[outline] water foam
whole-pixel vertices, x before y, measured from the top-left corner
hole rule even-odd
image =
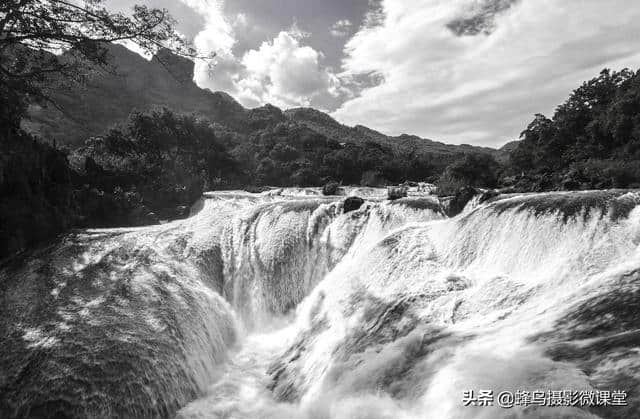
[[[464,389],[508,390],[637,388],[640,384],[628,370],[640,369],[635,328],[640,310],[640,212],[637,193],[620,191],[503,196],[484,203],[475,202],[456,218],[446,219],[437,201],[421,193],[393,202],[383,201],[384,191],[366,190],[368,199],[360,209],[344,214],[340,197],[321,197],[318,190],[298,189],[265,193],[221,192],[207,194],[188,219],[159,226],[79,232],[0,271],[4,304],[0,317],[0,333],[5,344],[2,354],[1,411],[7,417],[60,412],[72,416],[172,417],[179,409],[178,417],[298,418],[547,417],[608,417],[606,410],[571,408],[505,409],[463,406],[461,400]],[[633,401],[615,414],[632,416],[640,407]]]
[[[466,389],[503,391],[538,390],[636,388],[638,380],[624,369],[637,366],[635,332],[621,334],[615,320],[629,324],[639,319],[637,309],[615,310],[610,294],[619,294],[617,300],[635,307],[638,288],[640,210],[636,194],[580,194],[553,194],[509,198],[480,206],[456,218],[408,227],[386,237],[355,262],[339,264],[301,305],[298,313],[296,338],[271,369],[277,398],[296,402],[302,412],[314,411],[321,404],[324,413],[314,417],[360,417],[357,412],[368,412],[365,417],[513,417],[594,417],[603,412],[593,409],[546,407],[513,410],[485,407],[463,407],[462,396]],[[586,329],[597,342],[589,346],[579,331]],[[630,408],[617,408],[623,416],[639,409],[632,401]]]

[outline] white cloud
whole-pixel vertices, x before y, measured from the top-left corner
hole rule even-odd
[[[328,70],[320,65],[321,54],[309,46],[301,46],[298,35],[283,31],[271,41],[265,42],[256,50],[251,50],[245,53],[241,60],[244,72],[237,82],[241,98],[252,100],[258,103],[272,103],[282,107],[318,105],[333,99],[338,95],[339,79]]]
[[[179,0],[204,18],[204,27],[194,37],[194,45],[200,54],[205,55],[212,53],[216,54],[214,61],[210,62],[199,60],[195,62],[194,80],[199,86],[210,88],[214,90],[229,90],[233,85],[232,70],[236,68],[235,61],[232,50],[236,42],[233,27],[225,17],[223,11],[223,2],[216,0]]]
[[[240,56],[233,55],[236,42],[234,30],[241,29],[248,24],[246,15],[238,14],[231,19],[226,18],[222,11],[222,2],[202,0],[180,0],[205,17],[205,27],[195,36],[194,43],[199,52],[204,53],[216,52],[217,55],[212,65],[202,62],[196,63],[195,80],[198,85],[215,91],[220,90],[230,93],[246,107],[255,107],[268,102],[280,107],[311,106],[335,109],[347,96],[349,92],[342,86],[339,77],[321,63],[323,53],[301,44],[310,34],[304,31],[295,23],[287,30],[281,32],[271,40],[263,42],[259,48],[247,51]]]
[[[179,0],[184,4],[191,8],[203,17],[205,22],[205,27],[195,36],[194,41],[195,47],[202,52],[210,52],[214,51],[222,55],[229,53],[236,42],[235,39],[232,26],[225,17],[223,11],[223,2],[216,0]]]
[[[340,38],[340,37],[344,37],[348,36],[351,32],[352,22],[347,19],[339,20],[332,25],[329,31],[332,36]]]
[[[583,0],[579,4],[552,0],[521,0],[494,17],[491,35],[457,36],[446,25],[457,19],[468,17],[470,6],[480,0],[454,0],[446,2],[431,0],[384,0],[381,5],[384,15],[377,25],[365,25],[346,44],[343,77],[374,73],[382,79],[381,84],[364,89],[360,96],[346,102],[333,115],[347,124],[364,124],[391,134],[406,132],[457,143],[465,142],[498,145],[516,137],[537,112],[551,113],[581,81],[596,76],[605,65],[615,68],[640,66],[640,52],[635,41],[640,38],[640,9],[623,0]],[[483,0],[487,3],[504,0]]]
[[[291,26],[286,32],[291,36],[299,40],[302,40],[311,36],[311,33],[302,29],[299,25],[297,21],[294,20],[293,24]]]

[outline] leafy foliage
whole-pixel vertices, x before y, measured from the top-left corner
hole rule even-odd
[[[618,72],[605,69],[595,78],[586,82],[572,93],[568,100],[557,108],[552,119],[538,114],[521,135],[522,140],[510,155],[509,175],[528,180],[519,184],[519,189],[578,189],[640,186],[640,124],[640,72],[634,72],[627,69]],[[532,183],[538,183],[540,187],[532,187]]]
[[[402,182],[407,179],[425,180],[437,177],[439,164],[442,171],[442,162],[427,154],[401,153],[391,147],[370,141],[361,144],[343,143],[328,138],[305,125],[290,121],[271,123],[246,137],[237,137],[234,133],[226,132],[221,135],[222,142],[229,145],[230,153],[250,179],[258,185],[299,186],[315,186],[322,185],[331,180],[340,181],[346,184],[361,184],[375,186]]]
[[[443,195],[451,195],[461,188],[466,186],[494,188],[498,183],[499,173],[501,168],[495,158],[488,154],[476,153],[478,154],[467,154],[461,159],[456,161],[447,167],[437,182],[439,193]]]
[[[0,81],[0,92],[39,99],[46,98],[43,85],[53,75],[63,74],[65,80],[80,82],[90,69],[89,65],[107,66],[107,44],[118,41],[136,43],[143,51],[154,53],[167,46],[179,54],[195,58],[196,53],[174,29],[174,23],[167,11],[143,6],[134,6],[130,15],[108,11],[103,4],[103,0],[92,0],[81,3],[71,0],[8,0],[0,3]],[[64,51],[70,52],[63,55],[57,54]]]
[[[105,136],[89,139],[85,146],[73,152],[70,158],[74,169],[90,178],[93,186],[110,193],[117,190],[138,192],[147,206],[157,209],[169,208],[181,205],[189,205],[199,197],[203,190],[234,186],[243,180],[240,169],[217,138],[209,122],[189,115],[177,115],[165,108],[145,113],[134,112],[126,123],[109,131]]]

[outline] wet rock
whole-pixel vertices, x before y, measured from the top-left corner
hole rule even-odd
[[[448,204],[447,209],[447,215],[451,217],[455,216],[462,212],[468,202],[475,196],[482,192],[474,188],[469,186],[465,186],[457,190],[455,194]]]
[[[451,197],[446,208],[446,214],[452,217],[462,212],[469,202],[475,197],[479,195],[477,204],[481,204],[494,198],[501,193],[492,189],[488,190],[484,190],[466,186],[457,190],[455,195]]]
[[[246,192],[253,193],[261,193],[269,191],[272,188],[270,188],[266,186],[260,186],[250,185],[243,188]]]
[[[480,199],[480,203],[483,203],[495,197],[500,195],[500,192],[492,189],[493,190],[489,190],[482,192]]]
[[[363,205],[364,201],[362,198],[358,197],[350,197],[346,198],[343,204],[343,212],[346,213],[357,210]]]
[[[404,206],[416,210],[430,210],[435,213],[444,213],[442,202],[438,200],[430,197],[408,197],[392,201],[391,205],[397,206],[395,205]]]
[[[326,196],[337,195],[339,194],[340,186],[338,182],[333,181],[326,184],[325,184],[322,190],[322,194]]]

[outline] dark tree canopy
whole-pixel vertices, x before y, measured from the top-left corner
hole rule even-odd
[[[500,166],[493,156],[488,154],[476,153],[469,153],[462,158],[454,162],[447,167],[441,176],[438,182],[438,186],[440,194],[453,194],[459,189],[466,186],[493,188],[497,186]]]
[[[605,69],[596,77],[584,83],[574,91],[564,103],[557,107],[552,119],[538,114],[521,135],[521,141],[510,155],[512,173],[545,179],[538,189],[566,189],[623,187],[640,186],[640,71],[634,73],[630,70],[612,71]],[[525,185],[523,189],[531,189],[530,185]]]
[[[83,2],[59,0],[3,0],[0,4],[0,97],[4,102],[15,105],[0,114],[3,122],[18,118],[25,105],[21,101],[26,95],[36,99],[44,97],[42,86],[50,75],[62,74],[63,78],[78,81],[87,72],[87,64],[107,65],[107,51],[104,45],[110,42],[131,42],[151,54],[162,48],[170,48],[174,53],[195,58],[197,52],[174,30],[174,22],[167,11],[143,6],[134,6],[130,14],[113,12],[106,9],[102,0],[87,0]]]

